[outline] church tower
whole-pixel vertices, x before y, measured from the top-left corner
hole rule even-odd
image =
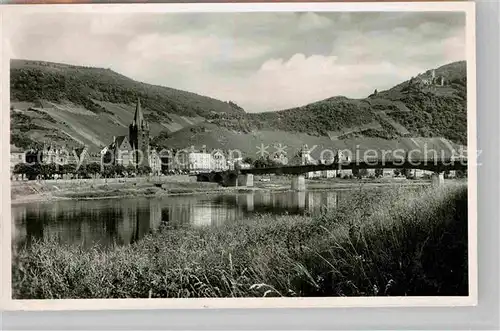
[[[138,98],[133,122],[129,127],[129,139],[132,149],[134,161],[137,166],[149,166],[150,143],[149,128],[148,124],[144,118],[143,113],[141,108],[140,99]]]

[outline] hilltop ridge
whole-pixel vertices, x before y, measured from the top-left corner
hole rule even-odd
[[[69,100],[76,103],[80,103],[95,113],[106,112],[106,109],[94,101],[102,101],[129,104],[133,103],[140,97],[144,106],[154,112],[161,114],[175,113],[188,116],[205,115],[211,112],[242,112],[243,110],[231,102],[225,102],[209,97],[168,87],[153,85],[136,81],[110,69],[87,67],[40,61],[18,60],[11,60],[11,95],[14,100],[23,101],[35,101],[42,98],[51,101]]]

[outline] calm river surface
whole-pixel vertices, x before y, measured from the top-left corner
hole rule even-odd
[[[89,200],[69,200],[12,205],[12,234],[14,251],[36,239],[55,239],[61,243],[79,245],[87,248],[98,245],[104,248],[114,244],[123,245],[133,243],[149,233],[156,231],[162,224],[174,227],[189,226],[215,226],[250,216],[255,213],[294,214],[302,214],[307,211],[312,214],[318,213],[323,206],[335,207],[342,196],[349,193],[345,191],[274,192],[257,191],[249,193],[172,196],[168,197]]]

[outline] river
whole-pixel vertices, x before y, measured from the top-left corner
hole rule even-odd
[[[197,226],[215,226],[250,216],[256,213],[291,214],[318,213],[323,206],[335,207],[345,191],[331,191],[283,192],[258,191],[247,193],[193,195],[160,197],[87,200],[67,200],[21,204],[12,206],[12,234],[14,251],[36,239],[54,239],[63,244],[78,245],[87,249],[96,246],[107,248],[114,245],[125,245],[135,242],[147,234],[156,231],[164,224],[170,227]]]

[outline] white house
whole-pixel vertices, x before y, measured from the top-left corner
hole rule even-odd
[[[191,172],[210,172],[212,169],[212,156],[210,153],[200,152],[190,152],[188,155],[188,170]]]
[[[223,171],[227,170],[229,166],[228,165],[226,157],[222,151],[218,150],[217,150],[211,153],[211,170],[216,171]]]
[[[157,175],[161,173],[162,167],[162,161],[159,155],[155,149],[151,150],[148,156],[149,158],[149,164],[153,174]]]

